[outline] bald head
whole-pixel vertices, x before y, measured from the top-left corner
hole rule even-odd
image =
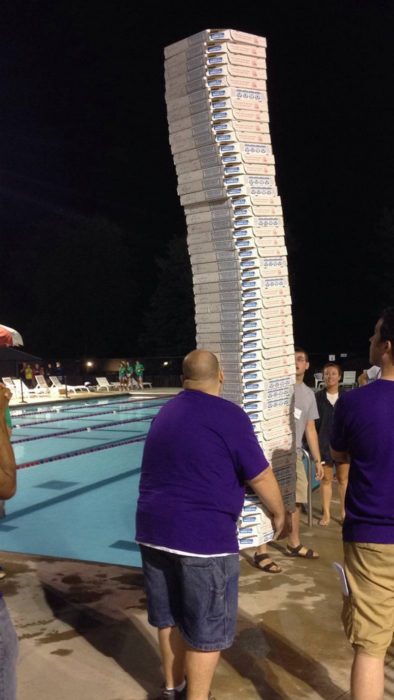
[[[223,375],[221,371],[217,357],[211,352],[204,350],[194,350],[184,358],[182,367],[183,379],[183,386],[187,389],[196,389],[210,393],[219,394],[221,384],[223,380]]]

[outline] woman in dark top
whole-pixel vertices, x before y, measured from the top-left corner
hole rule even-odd
[[[322,517],[318,524],[324,527],[328,525],[330,521],[330,508],[332,496],[332,486],[334,466],[335,466],[340,504],[340,517],[342,522],[345,515],[344,502],[348,479],[349,468],[349,464],[341,464],[335,465],[331,456],[329,444],[335,404],[341,391],[339,384],[341,377],[341,368],[335,363],[330,362],[323,366],[323,379],[326,386],[316,394],[316,400],[319,414],[319,418],[316,422],[316,427],[318,434],[320,451],[324,470],[324,476],[320,484],[320,488],[322,507]]]

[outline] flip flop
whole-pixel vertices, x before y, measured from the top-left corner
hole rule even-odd
[[[319,555],[311,549],[306,548],[302,543],[296,547],[292,547],[289,545],[287,545],[286,550],[286,555],[292,557],[297,557],[309,559],[318,559]],[[302,548],[306,549],[305,553],[301,553]]]
[[[260,562],[265,561],[263,560],[272,559],[268,553],[257,555],[259,554],[255,553],[253,559],[254,565],[261,570],[268,573],[281,573],[282,571],[281,567],[275,562],[271,560],[270,562],[263,566],[260,565]]]

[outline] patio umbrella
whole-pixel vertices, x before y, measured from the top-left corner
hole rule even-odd
[[[23,341],[22,337],[19,332],[11,328],[4,325],[0,324],[0,347],[9,347],[23,345]]]

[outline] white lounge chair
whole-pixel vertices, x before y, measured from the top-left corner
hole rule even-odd
[[[16,392],[16,388],[13,381],[11,377],[2,377],[2,382],[15,396]]]
[[[315,387],[315,391],[319,390],[325,386],[325,384],[323,380],[323,373],[321,372],[316,372],[315,374],[314,372]]]
[[[90,392],[92,390],[88,386],[84,385],[70,385],[62,384],[57,376],[49,376],[52,386],[59,391],[62,390],[72,393],[76,393],[79,391],[86,391]]]
[[[343,374],[342,381],[340,382],[340,386],[353,388],[357,386],[356,379],[356,371],[344,371]]]
[[[47,384],[45,377],[42,375],[35,375],[35,379],[37,383],[37,385],[42,391],[42,393],[50,393],[50,389]]]
[[[118,382],[109,382],[107,378],[105,377],[96,377],[97,387],[97,391],[104,390],[109,391],[113,391],[119,389],[120,383]]]
[[[32,397],[36,397],[45,393],[47,393],[43,390],[38,387],[35,387],[31,389],[20,379],[14,378],[12,380],[14,387],[14,392],[17,397],[26,397],[28,396]],[[11,387],[9,387],[11,390],[12,391]]]

